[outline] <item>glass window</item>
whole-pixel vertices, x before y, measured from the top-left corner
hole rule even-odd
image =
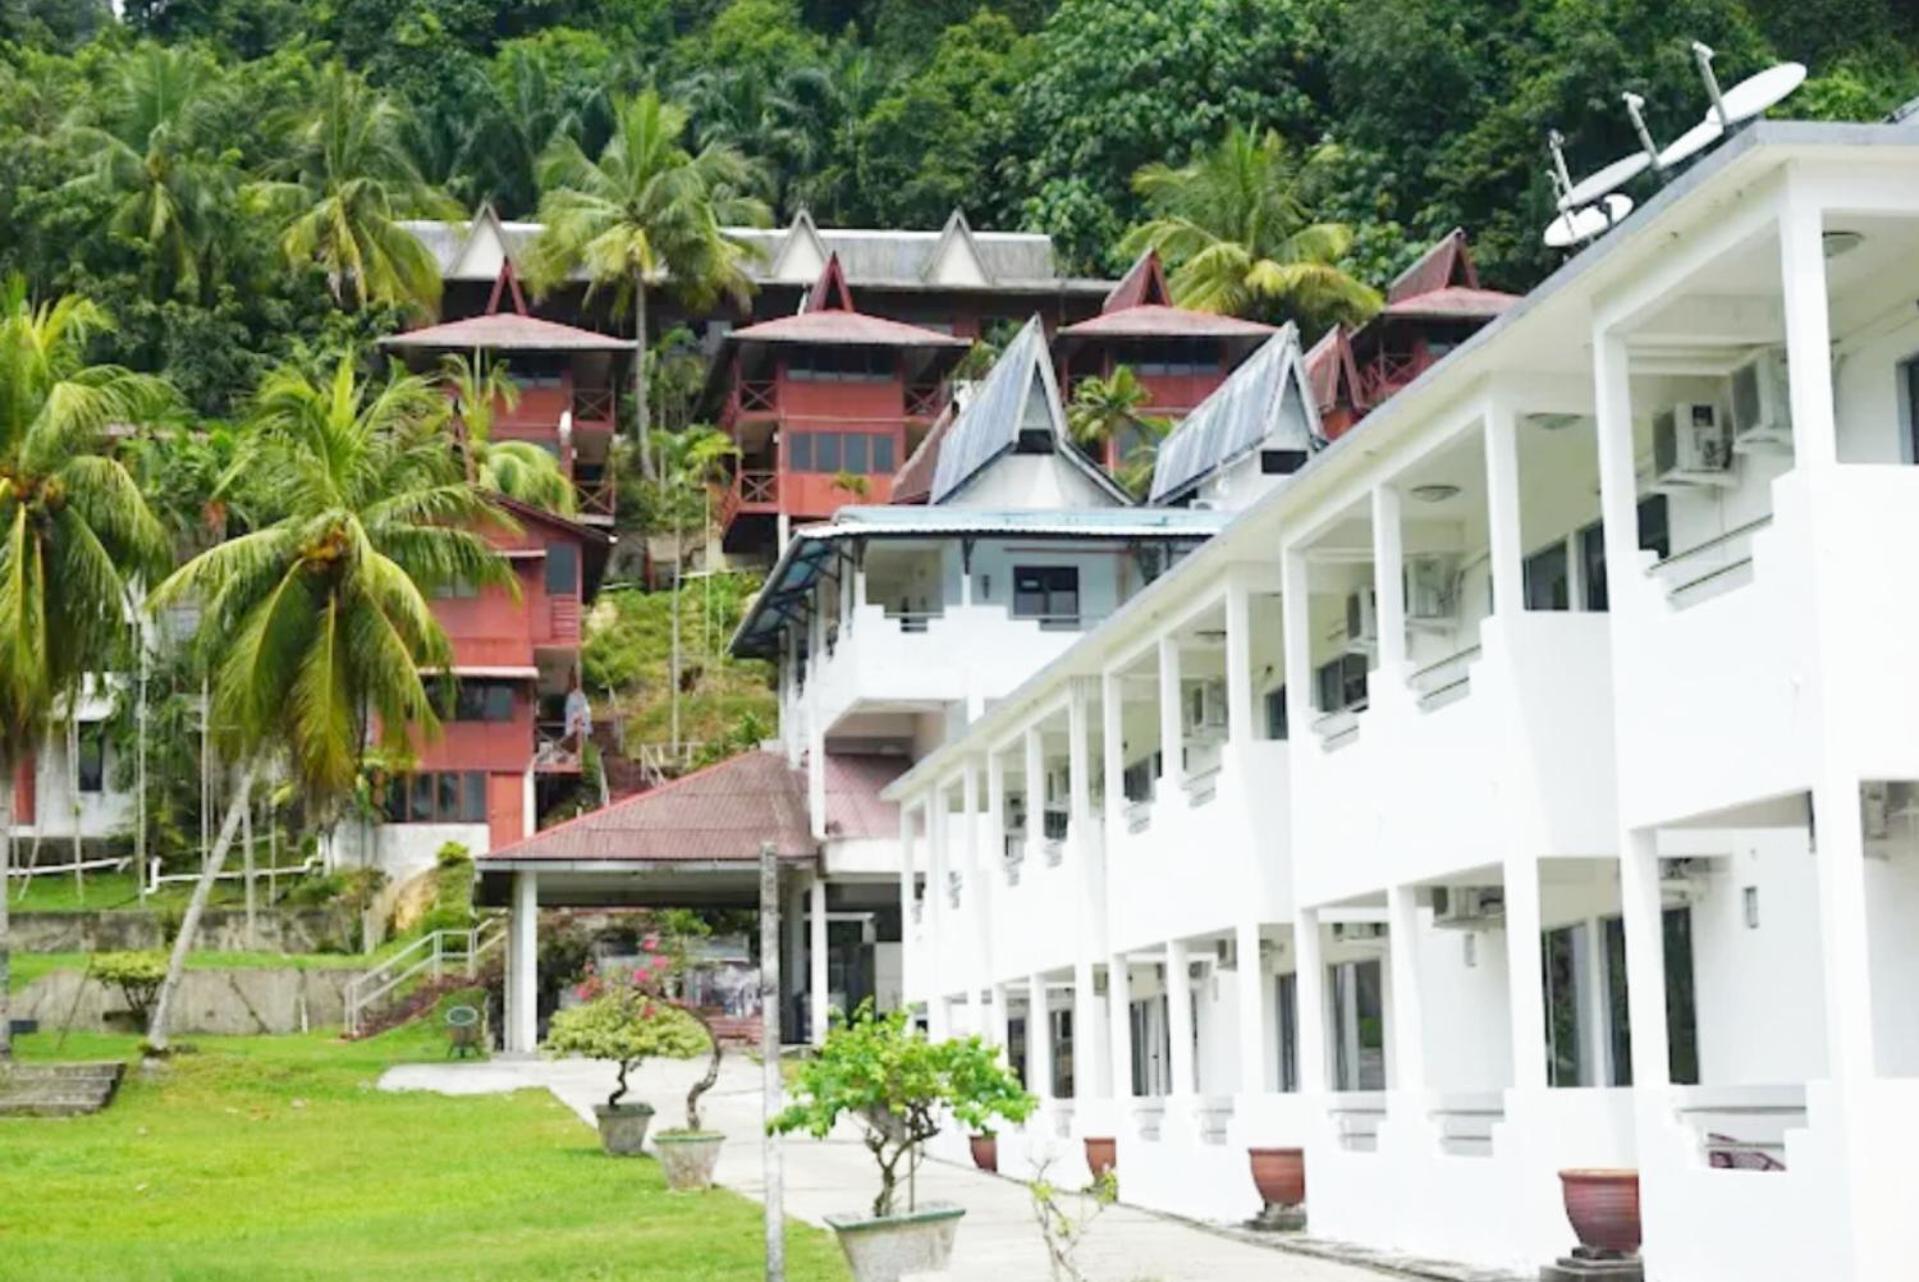
[[[1331,967],[1336,1089],[1368,1091],[1385,1088],[1384,1029],[1381,963],[1377,960],[1342,963]]]
[[[1366,657],[1361,654],[1348,654],[1332,660],[1320,667],[1317,672],[1320,712],[1331,713],[1346,709],[1363,707],[1367,703],[1368,674]]]
[[[1587,991],[1588,951],[1584,925],[1575,925],[1544,932],[1543,963],[1547,1019],[1548,1081],[1554,1087],[1575,1087],[1588,1085],[1584,1049],[1588,1031],[1585,1027],[1583,993]]]
[[[1069,566],[1045,567],[1016,567],[1014,572],[1013,616],[1019,618],[1032,618],[1064,626],[1077,626],[1079,618],[1078,568]]]
[[[1639,546],[1642,550],[1653,550],[1662,559],[1671,555],[1668,500],[1665,494],[1654,494],[1638,503],[1637,514]]]
[[[104,788],[105,744],[105,726],[100,723],[90,723],[79,728],[77,739],[78,748],[76,770],[79,791],[84,794],[99,794]]]
[[[1277,1025],[1279,1036],[1279,1089],[1283,1092],[1295,1092],[1299,1090],[1297,1004],[1297,976],[1294,972],[1277,976]]]
[[[1570,584],[1567,548],[1563,541],[1540,549],[1526,558],[1523,564],[1525,609],[1535,611],[1564,611],[1571,608]]]
[[[1265,694],[1264,699],[1266,738],[1273,741],[1285,741],[1289,739],[1289,732],[1286,687],[1283,685]]]
[[[415,774],[410,777],[410,794],[407,819],[413,822],[428,822],[432,820],[434,801],[434,783],[432,774]]]
[[[546,547],[545,588],[550,595],[574,595],[579,593],[579,551],[575,544],[555,541]]]
[[[459,812],[460,819],[467,822],[485,822],[487,817],[486,790],[487,776],[481,772],[465,772],[464,777],[463,804]]]
[[[883,435],[872,438],[872,473],[889,476],[897,468],[894,459],[894,441],[892,437]]]
[[[843,466],[845,471],[862,475],[868,473],[868,436],[864,434],[847,434],[843,440]]]
[[[815,471],[825,474],[833,474],[842,470],[841,457],[841,438],[838,433],[825,432],[815,434]]]
[[[1608,609],[1603,524],[1596,522],[1581,530],[1578,535],[1579,560],[1582,572],[1583,608],[1588,611],[1603,612]]]
[[[813,438],[809,433],[797,432],[790,435],[787,441],[788,469],[797,472],[812,471],[813,447]]]
[[[434,775],[436,796],[435,816],[442,821],[450,819],[460,813],[460,799],[459,795],[460,775],[452,773],[439,773]]]

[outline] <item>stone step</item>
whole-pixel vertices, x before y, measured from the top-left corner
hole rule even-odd
[[[107,1101],[97,1096],[20,1100],[0,1096],[0,1118],[15,1117],[61,1117],[89,1115],[100,1111]]]
[[[65,1064],[15,1064],[0,1072],[0,1116],[70,1116],[96,1112],[110,1104],[126,1068],[121,1062],[84,1062]]]

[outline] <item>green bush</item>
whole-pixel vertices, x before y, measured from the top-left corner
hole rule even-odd
[[[146,1024],[153,1002],[167,971],[167,955],[158,951],[101,953],[92,960],[91,971],[100,981],[117,987],[129,1008],[141,1024]]]
[[[617,1106],[628,1090],[627,1075],[650,1057],[691,1058],[707,1049],[707,1037],[692,1016],[665,1001],[632,989],[615,987],[590,1000],[554,1015],[545,1048],[552,1055],[578,1055],[618,1065],[617,1085],[607,1101],[608,1108]]]

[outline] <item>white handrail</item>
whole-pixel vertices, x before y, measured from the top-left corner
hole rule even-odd
[[[346,1035],[357,1036],[361,1030],[363,1014],[379,1000],[427,971],[435,981],[444,977],[450,967],[459,966],[468,978],[477,977],[479,962],[504,941],[506,930],[504,918],[488,917],[470,930],[450,929],[436,931],[417,940],[375,968],[349,980],[344,989]]]

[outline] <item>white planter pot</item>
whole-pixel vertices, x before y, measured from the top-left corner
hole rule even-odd
[[[881,1218],[827,1215],[826,1222],[834,1231],[856,1282],[896,1282],[911,1274],[945,1271],[949,1261],[959,1220],[965,1208],[949,1204],[930,1204],[912,1212]]]

